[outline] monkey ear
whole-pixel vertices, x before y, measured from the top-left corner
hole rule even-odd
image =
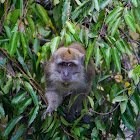
[[[86,55],[84,54],[82,54],[81,59],[82,65],[86,65],[85,64]]]

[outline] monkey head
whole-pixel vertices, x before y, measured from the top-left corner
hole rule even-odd
[[[57,77],[57,81],[59,81],[61,85],[64,85],[65,87],[70,86],[73,84],[79,83],[79,79],[83,80],[84,76],[83,74],[84,68],[85,56],[86,55],[80,52],[76,49],[72,48],[61,47],[54,53],[52,57],[53,57],[53,66],[51,67],[55,68],[55,76],[53,78],[56,76]]]

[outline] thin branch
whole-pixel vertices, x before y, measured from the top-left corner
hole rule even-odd
[[[133,40],[129,37],[130,36],[126,34],[124,30],[119,27],[118,29],[125,35],[132,46],[134,51],[135,57],[137,61],[137,64],[140,64],[140,60],[135,47],[133,43]]]
[[[9,74],[13,77],[16,78],[16,76],[11,73],[7,68],[0,64],[0,66],[4,69],[6,69]]]

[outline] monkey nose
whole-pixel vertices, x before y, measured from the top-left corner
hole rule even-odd
[[[62,74],[66,77],[70,76],[69,75],[68,71],[66,71]]]

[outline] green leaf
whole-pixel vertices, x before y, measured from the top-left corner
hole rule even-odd
[[[116,15],[117,14],[124,9],[121,7],[117,7],[112,11],[111,11],[107,17],[105,23],[106,21],[106,24],[111,21],[113,20]]]
[[[12,78],[13,77],[8,76],[8,81],[7,81],[5,86],[3,87],[4,86],[1,87],[2,91],[6,94],[8,94],[13,85]]]
[[[56,50],[58,46],[60,41],[60,37],[58,36],[59,37],[54,37],[51,41],[50,50],[51,48],[51,53],[53,54]]]
[[[74,131],[73,131],[75,135],[76,135],[80,137],[80,129],[78,128],[74,128]]]
[[[107,6],[109,5],[107,4],[109,4],[111,0],[103,0],[100,4],[100,8],[103,9]]]
[[[26,58],[27,50],[27,45],[28,47],[27,43],[27,39],[24,33],[20,31],[19,31],[22,44],[23,48],[24,56],[24,60]]]
[[[98,0],[94,0],[95,8],[98,12],[100,9],[100,1]]]
[[[73,130],[75,127],[85,114],[87,111],[88,110],[84,109],[81,111],[81,116],[76,120],[72,128]]]
[[[126,127],[131,131],[133,132],[135,129],[134,125],[131,121],[129,117],[126,113],[122,114],[121,113],[121,118],[125,126]]]
[[[121,66],[120,57],[118,51],[114,46],[112,49],[113,53],[113,57],[114,61],[116,67],[120,74],[121,72]]]
[[[12,34],[11,35],[11,30],[8,26],[4,26],[6,33],[9,39],[10,39]]]
[[[26,129],[24,125],[21,125],[12,137],[11,140],[19,140],[24,133],[25,133]]]
[[[31,110],[28,122],[28,128],[31,124],[35,119],[38,113],[39,109],[39,105],[37,105]]]
[[[132,9],[134,10],[134,14],[136,18],[136,20],[140,26],[140,18],[139,18],[140,16],[140,12],[139,7],[137,8]]]
[[[112,75],[105,75],[101,77],[98,81],[99,82],[103,81]]]
[[[132,0],[132,4],[136,7],[138,7],[139,0]]]
[[[122,41],[122,39],[121,39],[117,41],[116,44],[116,45],[120,52],[121,51],[123,53],[125,53],[126,52],[125,47]]]
[[[128,8],[129,7],[125,8],[124,13],[124,17],[125,21],[131,30],[135,33],[136,33],[136,30],[135,23],[134,19],[130,13]]]
[[[94,103],[93,99],[89,96],[87,96],[89,101],[92,108],[94,108]]]
[[[21,55],[19,50],[17,48],[17,52],[16,55],[17,53],[17,58],[20,63],[25,71],[29,74],[29,72],[27,67],[24,61],[24,59]]]
[[[74,24],[69,21],[66,21],[66,24],[69,30],[72,34],[75,34],[76,29]]]
[[[112,100],[115,102],[128,101],[128,99],[127,95],[123,95],[125,96],[121,95],[116,97]]]
[[[105,129],[105,125],[100,122],[102,121],[96,118],[95,119],[95,123],[98,130],[104,131]]]
[[[117,84],[114,84],[111,89],[110,93],[110,97],[111,103],[112,101],[117,94],[118,90],[118,88]]]
[[[41,4],[36,4],[37,8],[38,11],[40,15],[42,20],[43,20],[46,25],[50,24],[49,23],[49,20],[47,12],[43,7],[44,6],[39,5]]]
[[[105,50],[105,55],[104,53],[106,63],[108,68],[109,69],[110,69],[111,57],[111,47],[109,47],[109,48]]]
[[[80,13],[79,12],[82,8],[83,6],[84,8],[85,4],[90,0],[84,0],[84,2],[79,5],[74,11],[72,14],[72,19],[75,20],[79,14],[76,13]],[[75,17],[75,15],[76,15],[76,16]]]
[[[34,51],[36,55],[37,55],[37,54],[39,51],[40,45],[40,41],[38,37],[36,38],[35,38],[33,46]]]
[[[12,100],[11,103],[14,105],[16,105],[23,100],[26,95],[26,92],[22,92],[18,93]]]
[[[88,46],[86,57],[85,64],[86,69],[89,62],[93,52],[96,41],[96,37],[93,42],[90,46]]]
[[[17,22],[18,18],[20,15],[20,9],[17,9],[13,11],[11,16],[10,19],[13,25],[14,24]]]
[[[133,73],[135,73],[139,71],[140,71],[140,66],[139,64],[136,68],[135,66],[135,70],[134,68]]]
[[[71,38],[66,32],[65,37],[65,46],[69,46],[71,43]]]
[[[10,49],[9,47],[10,51],[10,56],[12,57],[16,51],[18,40],[18,32],[14,32],[11,37],[10,42]]]
[[[128,101],[126,99],[124,102],[123,100],[120,104],[120,106],[121,114],[123,114],[125,112],[127,104]]]
[[[64,25],[68,18],[68,16],[67,16],[70,5],[70,2],[66,0],[64,3],[64,5],[62,11],[62,25]]]
[[[95,53],[95,67],[97,67],[98,66],[101,59],[101,54],[99,46],[96,46]]]
[[[31,105],[32,100],[31,97],[26,98],[20,105],[19,105],[17,113],[19,115],[24,112],[24,111],[27,107],[30,103]]]
[[[49,114],[47,114],[46,118],[41,127],[42,131],[42,132],[46,131],[49,126],[51,125],[53,120],[53,116],[51,115],[50,117]]]
[[[18,116],[15,118],[11,119],[9,123],[7,125],[3,135],[4,139],[6,139],[6,138],[13,129],[18,122],[24,117],[22,116]]]
[[[56,118],[57,114],[58,113],[54,112],[54,119],[50,126],[49,127],[45,132],[46,134],[48,132],[52,129],[55,124],[55,122],[58,120]]]
[[[61,121],[65,126],[69,126],[69,124],[61,115],[60,117]]]
[[[131,97],[131,99],[136,105],[140,113],[140,100],[139,96],[137,92],[134,92]]]
[[[120,12],[116,14],[114,18],[110,21],[108,27],[108,31],[110,31],[110,30],[112,27],[112,25],[114,29],[114,23],[116,20],[121,14],[121,12]]]
[[[112,29],[111,36],[114,36],[117,30],[121,20],[121,17],[119,17],[114,24],[113,28]]]
[[[100,131],[96,129],[98,128],[94,127],[92,130],[91,136],[94,140],[95,137],[98,137],[99,132]]]
[[[35,27],[34,22],[31,17],[30,18],[27,14],[26,16],[26,19],[28,23],[30,28],[33,35],[35,35],[36,31]]]
[[[5,112],[2,106],[0,104],[0,115],[2,118],[3,120],[5,116]]]
[[[23,4],[23,0],[20,0],[20,18],[22,16],[23,12],[24,5]]]
[[[24,81],[23,86],[24,84],[25,89],[29,92],[32,98],[35,105],[38,105],[38,100],[37,96],[32,87],[28,82]]]

